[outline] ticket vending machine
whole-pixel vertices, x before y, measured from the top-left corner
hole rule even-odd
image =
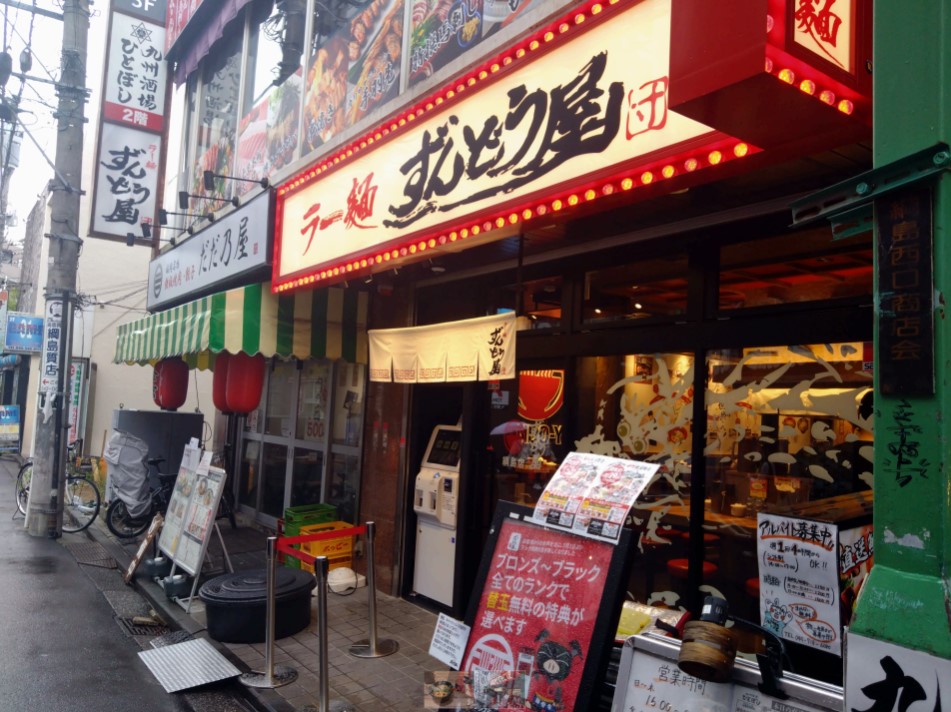
[[[453,590],[455,571],[459,477],[461,457],[461,427],[457,425],[440,425],[435,427],[424,455],[420,470],[416,477],[414,493],[414,509],[417,517],[416,550],[413,588],[416,593],[447,606],[453,606]]]

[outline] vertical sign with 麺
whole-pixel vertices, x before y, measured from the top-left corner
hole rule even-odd
[[[880,390],[884,395],[903,396],[924,396],[934,394],[934,362],[932,193],[929,187],[894,193],[875,202],[878,231],[878,327],[879,341],[876,368],[879,373]]]

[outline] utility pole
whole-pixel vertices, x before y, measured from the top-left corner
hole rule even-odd
[[[34,453],[34,465],[26,527],[31,536],[58,538],[62,530],[66,438],[65,395],[72,344],[72,308],[75,295],[79,252],[82,242],[78,235],[79,231],[84,114],[86,97],[85,76],[91,0],[62,0],[63,39],[60,81],[57,85],[58,105],[55,115],[58,131],[55,158],[55,176],[51,183],[51,219],[48,274],[46,294],[44,353],[39,357],[41,382]]]

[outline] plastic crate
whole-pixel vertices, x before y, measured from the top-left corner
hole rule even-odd
[[[319,503],[304,505],[285,508],[284,515],[285,524],[288,530],[293,526],[332,522],[336,520],[337,514],[336,506],[331,504]]]
[[[343,537],[310,542],[305,542],[301,545],[302,551],[313,556],[326,556],[328,560],[328,570],[343,567],[351,567],[352,563],[353,541],[353,536],[345,536]],[[321,533],[352,528],[353,525],[342,521],[336,521],[325,524],[302,525],[300,534],[308,534]],[[314,567],[307,563],[299,562],[306,571],[314,572]]]
[[[286,508],[283,519],[279,520],[283,526],[283,531],[279,532],[278,536],[296,536],[304,533],[303,527],[320,524],[335,522],[337,514],[335,505],[320,503],[312,504]],[[283,556],[283,564],[290,568],[300,568],[300,560],[292,556]],[[294,548],[300,548],[296,544]]]

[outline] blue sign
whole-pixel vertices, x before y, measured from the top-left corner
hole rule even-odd
[[[39,352],[43,351],[44,321],[43,317],[35,316],[23,313],[9,312],[7,318],[7,328],[4,349],[8,353],[22,353]]]
[[[19,452],[20,418],[19,405],[0,405],[0,452]]]

